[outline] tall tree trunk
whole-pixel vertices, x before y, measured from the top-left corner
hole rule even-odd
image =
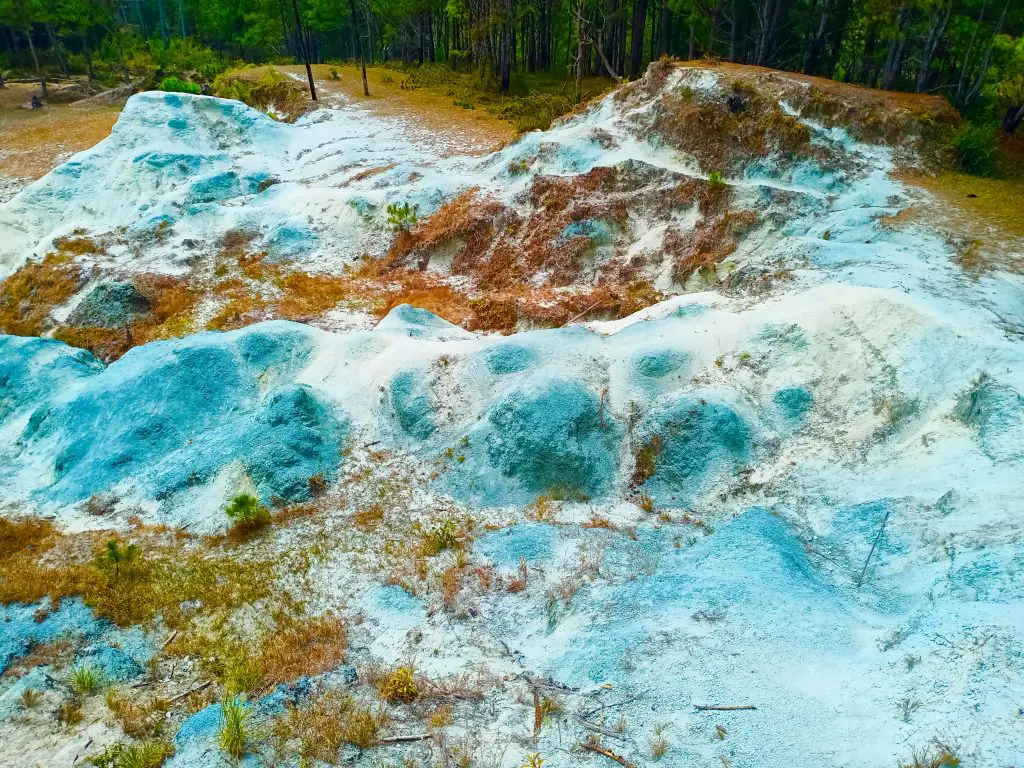
[[[368,85],[365,62],[362,52],[362,48],[355,2],[355,0],[349,0],[349,4],[354,31],[355,51],[360,64],[364,96],[370,96]]]
[[[32,38],[31,28],[24,34],[28,42],[35,69],[41,86],[42,96],[43,99],[47,98],[47,89],[45,76],[44,76],[40,67],[37,55]]]
[[[299,43],[302,51],[312,101],[317,101],[316,90],[312,73],[308,48],[303,33],[303,29],[299,12],[297,0],[292,0],[292,4]]]
[[[177,0],[177,4],[180,27],[181,37],[183,38],[187,37],[184,9],[184,0]]]
[[[58,66],[63,76],[67,78],[69,74],[65,59],[62,53],[60,42],[53,32],[52,25],[47,22],[45,26],[50,43],[58,62]]]
[[[582,99],[582,78],[584,63],[583,15],[582,0],[576,0],[575,17],[575,31],[577,43],[577,51],[575,65],[575,102],[578,104]]]
[[[647,11],[647,0],[634,0],[631,31],[631,44],[629,73],[630,77],[637,77],[642,68],[644,34],[646,25]]]
[[[832,0],[825,0],[821,12],[818,22],[817,29],[808,46],[807,56],[804,69],[805,73],[812,75],[816,73],[827,35]]]
[[[957,88],[953,102],[958,105],[962,103],[962,98],[966,84],[966,80],[967,72],[978,30],[981,26],[984,16],[987,4],[987,0],[982,0],[977,21],[973,27],[971,36],[962,64],[958,81]]]
[[[902,69],[902,59],[907,37],[904,31],[910,20],[910,10],[901,3],[896,18],[895,36],[891,39],[882,75],[881,86],[883,90],[892,90],[895,83]]]
[[[159,26],[163,46],[166,50],[169,44],[166,23],[164,4],[163,0],[156,0],[158,11]]]
[[[730,30],[728,56],[728,60],[735,63],[738,59],[739,29],[739,21],[737,4],[737,0],[730,0]]]
[[[1020,104],[1022,105],[1009,107],[1004,118],[1002,125],[1002,131],[1011,136],[1016,130],[1024,119],[1024,104]]]
[[[916,92],[921,93],[927,88],[931,74],[931,65],[940,41],[944,35],[952,12],[952,0],[946,0],[934,11],[926,39],[916,82]]]
[[[1010,2],[1010,0],[1006,0],[1004,7],[983,59],[974,83],[965,96],[963,101],[962,108],[967,108],[980,93],[990,62],[995,40],[1001,33],[1002,29]]]

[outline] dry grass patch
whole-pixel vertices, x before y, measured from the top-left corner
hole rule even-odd
[[[80,290],[86,280],[79,265],[66,253],[51,253],[40,262],[28,262],[0,285],[0,331],[11,335],[30,336],[40,336],[51,324],[49,317],[52,310],[64,304]]]
[[[886,226],[919,225],[945,234],[956,250],[958,263],[975,277],[993,268],[1019,274],[1024,273],[1024,218],[1020,211],[1020,201],[1024,196],[1024,178],[991,179],[951,171],[929,174],[906,171],[898,175],[900,180],[925,190],[934,198],[902,210],[895,216],[887,217],[882,221]]]
[[[90,148],[109,135],[120,111],[120,107],[101,105],[77,105],[71,106],[50,104],[45,110],[15,110],[12,104],[10,108],[0,108],[0,133],[3,137],[3,151],[0,155],[0,174],[31,179],[39,179],[66,159],[67,155]],[[37,86],[10,83],[0,93],[5,93],[15,104],[28,102]]]
[[[263,670],[263,684],[268,687],[293,680],[305,675],[316,675],[334,668],[344,662],[347,632],[344,622],[332,612],[318,618],[293,622],[275,629],[261,648],[259,654],[259,663]]]
[[[242,559],[230,552],[199,547],[170,533],[140,531],[133,539],[138,551],[132,562],[115,570],[107,566],[104,555],[111,540],[111,532],[88,532],[71,535],[50,531],[34,546],[0,557],[0,604],[33,603],[48,597],[55,605],[64,597],[79,596],[99,615],[123,626],[150,622],[159,615],[172,628],[188,625],[189,616],[182,613],[182,604],[200,600],[205,611],[229,610],[264,598],[273,591],[273,562]]]
[[[104,696],[105,704],[117,720],[125,734],[136,739],[148,739],[159,735],[163,732],[164,716],[171,708],[171,703],[166,699],[157,697],[134,701],[124,692],[115,688],[108,688]]]
[[[37,666],[50,666],[60,670],[69,665],[74,659],[77,648],[76,644],[67,638],[61,638],[53,641],[32,644],[25,656],[13,660],[0,676],[19,678]]]
[[[329,690],[314,697],[300,706],[288,708],[287,712],[274,720],[271,729],[274,738],[286,748],[289,743],[298,742],[296,750],[304,759],[321,761],[332,764],[338,762],[338,752],[343,744],[350,744],[364,750],[377,742],[380,730],[388,724],[387,715],[358,702],[350,696],[340,691]]]

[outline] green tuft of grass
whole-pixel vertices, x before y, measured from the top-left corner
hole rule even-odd
[[[158,768],[164,763],[166,759],[174,754],[173,746],[167,742],[156,740],[131,744],[123,742],[117,742],[109,746],[101,753],[86,758],[87,761],[97,768]]]
[[[222,716],[223,720],[218,736],[219,745],[224,752],[237,759],[244,757],[248,752],[254,740],[254,736],[251,724],[252,712],[244,696],[229,695],[224,696],[221,701]]]
[[[98,692],[104,686],[104,681],[102,673],[90,665],[84,664],[75,667],[71,671],[68,680],[69,684],[77,696],[86,695]]]

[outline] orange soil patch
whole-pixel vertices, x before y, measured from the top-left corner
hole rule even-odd
[[[803,74],[750,65],[695,60],[672,62],[672,66],[705,68],[710,67],[727,73],[761,91],[776,91],[805,116],[820,120],[827,125],[845,127],[858,138],[900,144],[909,137],[933,138],[937,130],[959,124],[960,118],[955,109],[941,96],[874,89]]]

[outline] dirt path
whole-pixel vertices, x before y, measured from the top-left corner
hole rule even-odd
[[[120,112],[120,107],[115,105],[84,105],[52,103],[41,109],[25,109],[33,93],[38,93],[38,85],[15,83],[0,89],[0,203],[8,200],[23,187],[41,177],[76,153],[94,145],[108,135]]]
[[[367,69],[370,97],[363,96],[360,70],[354,66],[313,65],[314,79],[321,105],[331,108],[352,108],[365,109],[382,119],[394,122],[396,128],[415,140],[435,147],[438,155],[480,154],[500,148],[517,136],[512,125],[483,109],[466,109],[453,105],[453,99],[439,88],[413,89],[402,87],[407,75],[396,70],[374,67]],[[279,70],[306,86],[306,72],[303,66],[278,66]]]

